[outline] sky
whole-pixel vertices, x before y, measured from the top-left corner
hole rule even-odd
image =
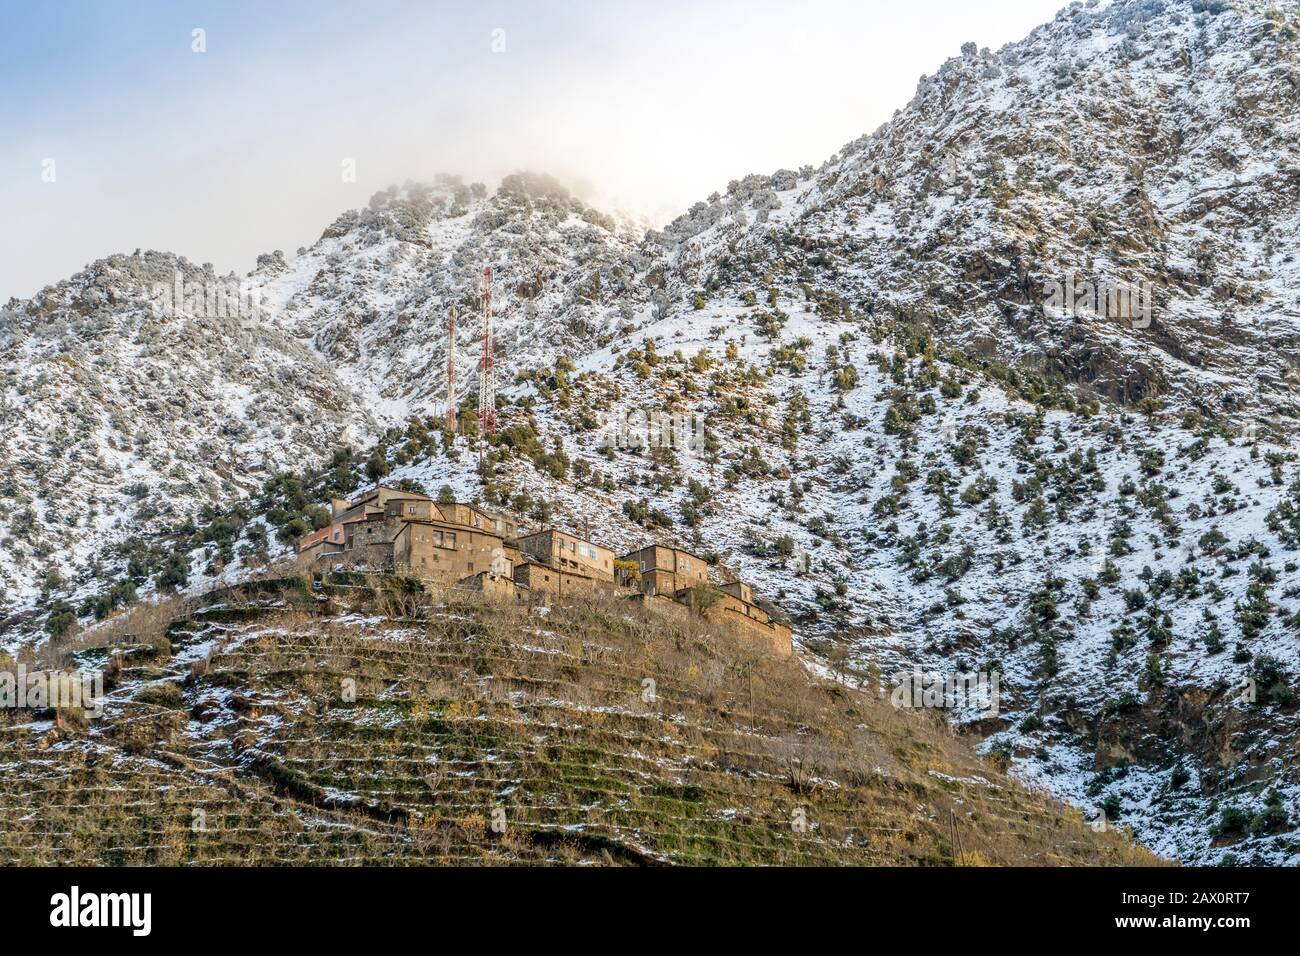
[[[151,248],[171,251],[226,272],[248,272],[259,253],[311,245],[330,222],[388,185],[448,172],[492,184],[521,168],[553,174],[591,204],[634,214],[658,225],[744,174],[819,164],[849,141],[877,127],[911,99],[920,76],[933,73],[968,40],[995,50],[1052,18],[1064,0],[782,0],[536,0],[526,3],[419,0],[258,0],[62,0],[51,4],[0,4],[0,301],[34,294],[103,255]]]

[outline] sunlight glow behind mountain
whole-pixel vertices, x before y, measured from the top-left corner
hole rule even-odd
[[[8,132],[0,146],[0,207],[21,239],[0,263],[0,298],[27,296],[99,256],[140,247],[170,249],[225,270],[247,271],[269,240],[289,251],[315,240],[317,225],[392,183],[450,172],[489,182],[524,166],[558,175],[588,202],[662,223],[736,177],[822,161],[846,142],[878,125],[909,100],[919,80],[970,41],[995,49],[1051,18],[1060,0],[1016,0],[991,6],[941,0],[903,6],[883,1],[822,0],[802,5],[727,2],[706,5],[569,3],[463,5],[389,2],[369,6],[247,3],[136,4],[127,10],[86,3],[0,12],[0,121]],[[341,163],[355,159],[356,182],[343,182]],[[195,29],[203,30],[204,53],[193,52]],[[56,181],[41,178],[51,158]]]

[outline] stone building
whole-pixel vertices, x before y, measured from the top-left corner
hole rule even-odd
[[[743,582],[735,581],[718,586],[719,598],[712,611],[713,619],[722,621],[733,629],[768,641],[776,651],[786,654],[792,653],[792,630],[788,620],[771,605],[763,606],[755,597],[751,587]]]
[[[622,556],[624,562],[635,562],[640,574],[640,590],[649,595],[660,594],[671,597],[692,585],[709,582],[708,565],[703,558],[680,549],[658,544],[647,546]]]
[[[500,599],[528,600],[532,595],[561,597],[597,593],[634,597],[653,611],[681,616],[698,613],[731,631],[761,641],[779,654],[792,654],[792,632],[788,622],[775,607],[756,598],[750,585],[738,580],[713,586],[707,561],[692,553],[669,545],[651,544],[616,559],[615,551],[555,527],[523,535],[517,521],[470,503],[441,503],[425,495],[379,485],[351,501],[339,499],[332,503],[330,524],[300,539],[298,560],[304,569],[363,568],[375,571],[397,571],[445,585],[469,588]]]
[[[299,546],[299,561],[310,568],[363,567],[374,570],[398,570],[447,585],[483,572],[511,579],[520,554],[503,536],[505,529],[518,530],[515,523],[472,504],[440,504],[427,496],[385,487],[372,489],[353,502],[335,500],[331,525],[302,539]]]
[[[657,610],[670,610],[665,601],[673,602],[674,607],[692,606],[693,588],[702,586],[704,591],[696,601],[703,615],[731,630],[762,641],[779,654],[793,654],[792,629],[784,618],[758,603],[751,587],[743,582],[735,581],[716,586],[711,585],[707,561],[682,549],[656,544],[625,554],[620,562],[634,563],[640,574],[640,592],[644,606]],[[630,575],[624,575],[625,580],[630,581]]]
[[[515,600],[520,600],[527,594],[526,590],[522,590],[515,582],[513,577],[508,577],[488,571],[482,571],[458,581],[458,587],[480,592],[487,596],[498,599]]]
[[[615,578],[614,568],[615,554],[613,550],[555,528],[545,530],[522,536],[517,539],[517,546],[526,557],[560,571],[584,575],[613,582]]]
[[[620,590],[612,577],[605,578],[556,567],[526,558],[514,571],[514,582],[533,593],[561,597],[583,593],[619,594]]]
[[[388,513],[389,502],[400,499],[403,503],[404,514],[414,518],[432,519],[477,528],[495,533],[507,540],[516,538],[520,531],[517,521],[510,517],[487,510],[477,505],[459,502],[441,503],[426,495],[385,486],[378,486],[363,493],[354,501],[334,499],[331,506],[331,528],[361,518]]]

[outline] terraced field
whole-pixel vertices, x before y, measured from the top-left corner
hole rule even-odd
[[[1158,862],[1118,832],[1093,833],[1076,811],[1021,789],[980,759],[934,715],[894,710],[885,699],[809,673],[798,660],[773,659],[696,621],[672,622],[600,601],[540,609],[493,603],[461,592],[427,593],[410,581],[380,578],[325,585],[289,579],[211,596],[168,619],[158,608],[139,608],[66,649],[67,662],[103,668],[110,691],[104,716],[83,723],[73,714],[10,712],[0,731],[0,858],[19,864],[745,864],[834,865],[1129,864]]]

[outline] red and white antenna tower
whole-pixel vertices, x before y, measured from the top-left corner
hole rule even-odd
[[[479,406],[478,411],[480,431],[483,436],[494,435],[496,431],[496,388],[494,358],[494,346],[492,328],[492,266],[484,267],[482,288],[483,328],[483,347],[480,368],[479,395]]]
[[[447,387],[447,398],[446,419],[448,431],[454,435],[457,430],[457,415],[455,382],[456,362],[456,324],[457,312],[455,302],[449,308],[449,333]]]

